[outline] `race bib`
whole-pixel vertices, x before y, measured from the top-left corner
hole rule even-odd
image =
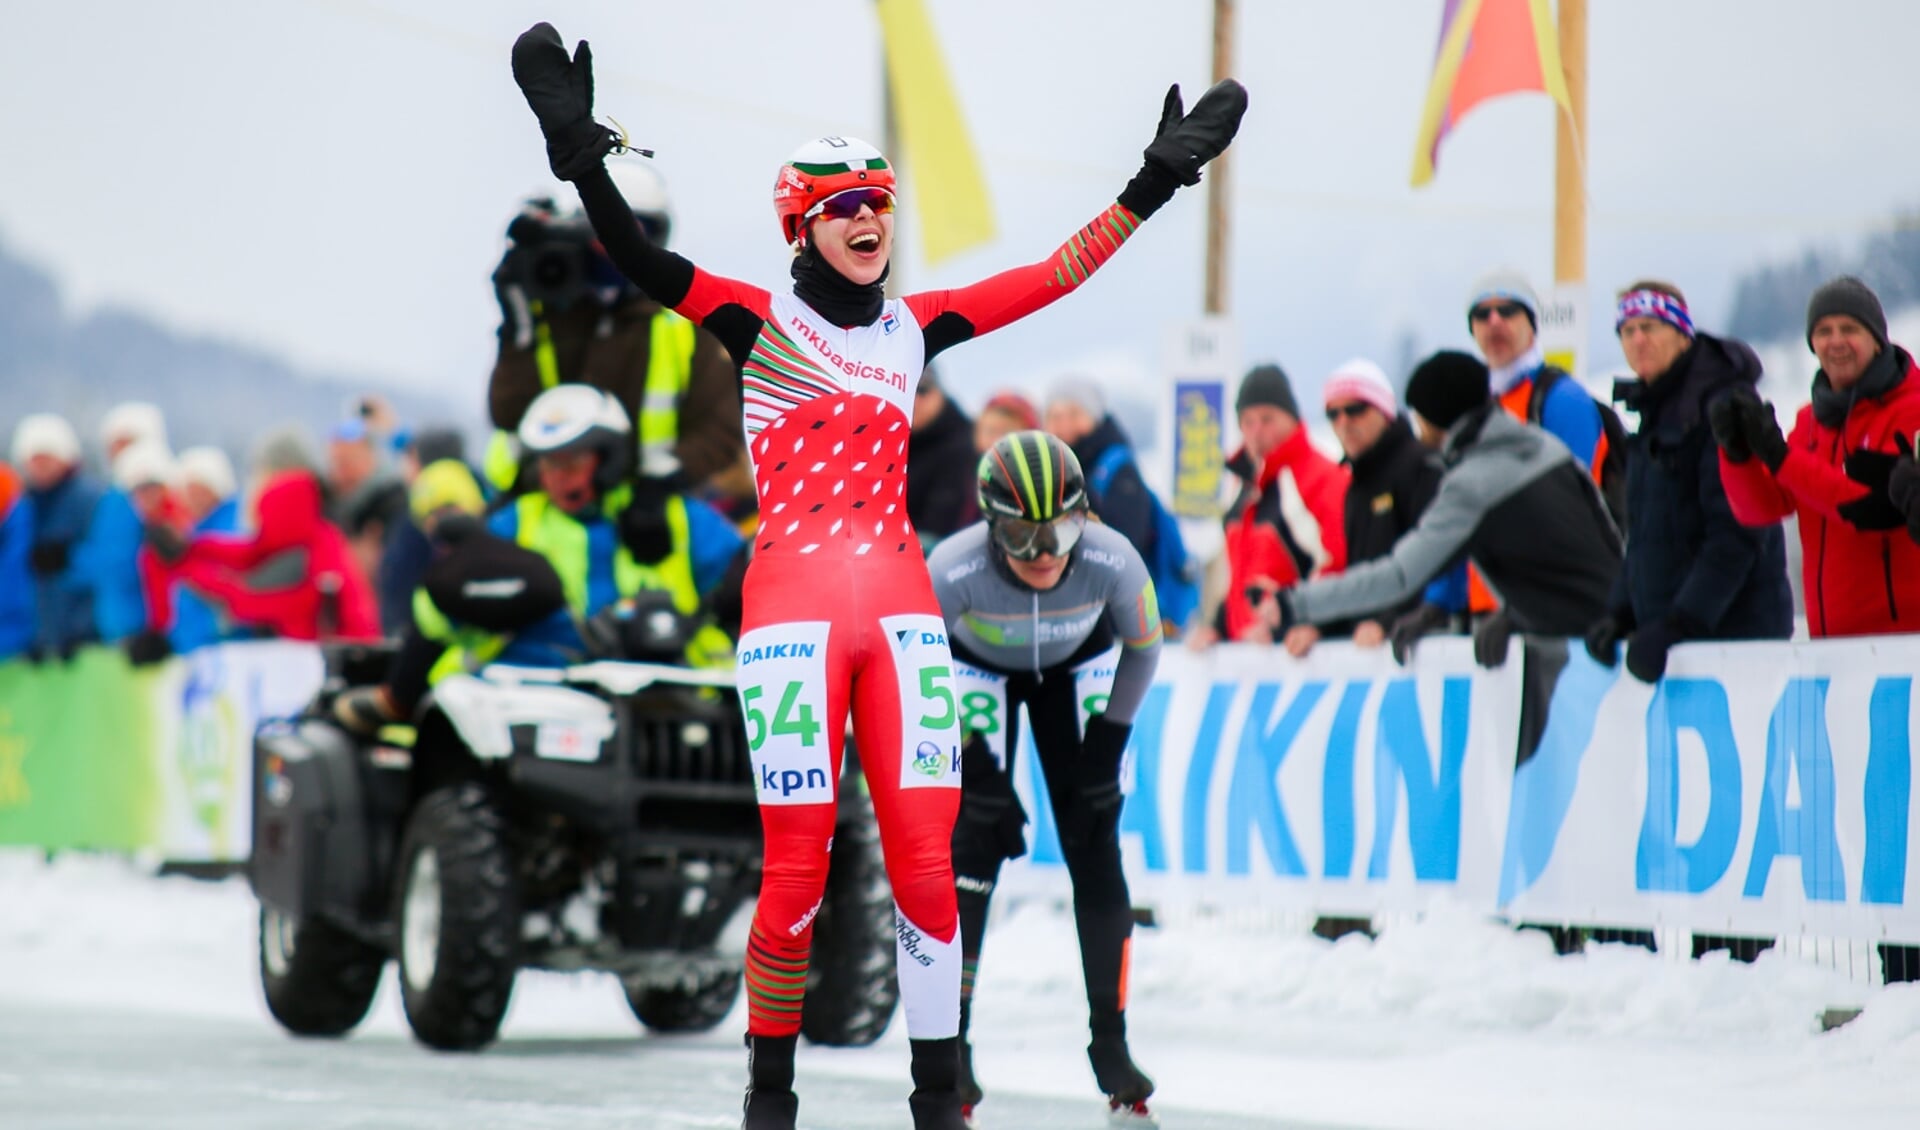
[[[960,736],[953,667],[943,619],[937,615],[905,614],[882,618],[880,622],[888,640],[898,679],[902,739],[900,787],[904,789],[935,787],[960,788]],[[876,768],[881,753],[874,751]]]
[[[758,802],[763,805],[796,805],[832,803],[836,797],[831,751],[826,730],[827,646],[830,624],[823,621],[770,625],[743,633],[736,650],[739,697],[746,728]]]
[[[1007,748],[1012,720],[1009,713],[1007,694],[1007,677],[955,659],[954,674],[962,746],[967,746],[977,736],[1003,772],[1008,766]]]
[[[1079,732],[1083,739],[1090,716],[1104,713],[1108,705],[1121,648],[1117,645],[1110,650],[1078,665],[1073,669]],[[1121,761],[1119,777],[1123,794],[1131,792],[1133,749],[1130,741]]]

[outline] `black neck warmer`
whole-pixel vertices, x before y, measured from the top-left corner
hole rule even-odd
[[[879,318],[884,298],[884,283],[891,264],[873,283],[863,286],[853,284],[825,261],[809,241],[789,267],[796,296],[835,324],[844,328],[871,324]]]
[[[1816,374],[1811,396],[1814,415],[1822,426],[1838,431],[1842,427],[1856,404],[1863,400],[1878,399],[1899,386],[1904,378],[1906,366],[1896,347],[1887,346],[1876,356],[1853,386],[1844,391],[1834,388],[1823,369]]]

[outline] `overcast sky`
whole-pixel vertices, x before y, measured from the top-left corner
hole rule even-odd
[[[878,137],[878,29],[869,0],[584,3],[577,0],[15,0],[0,49],[0,241],[56,272],[72,303],[125,303],[177,325],[272,348],[303,364],[376,374],[459,397],[483,398],[497,316],[487,279],[519,199],[547,182],[540,136],[508,73],[512,38],[538,18],[595,44],[600,106],[656,151],[676,201],[676,247],[709,269],[777,288],[787,276],[769,198],[774,168],[804,140],[826,132]],[[1231,294],[1250,360],[1279,359],[1306,396],[1341,359],[1368,353],[1394,371],[1406,330],[1426,349],[1465,342],[1465,287],[1486,266],[1516,263],[1544,284],[1551,276],[1552,104],[1540,96],[1485,105],[1448,142],[1434,186],[1415,193],[1406,182],[1442,0],[1242,0],[1237,68],[1252,102],[1234,151]],[[1920,2],[1883,0],[1590,0],[1590,290],[1598,309],[1631,276],[1664,275],[1682,284],[1708,329],[1729,313],[1735,273],[1811,242],[1842,249],[1920,198]],[[1113,198],[1137,165],[1168,81],[1204,90],[1209,68],[1210,0],[928,0],[986,168],[1001,238],[932,273],[907,256],[897,264],[912,289],[957,285],[1045,255]],[[1002,385],[1039,387],[1073,367],[1117,378],[1154,373],[1167,327],[1201,309],[1203,191],[1182,192],[1085,290],[1041,315],[949,355],[944,372],[967,403]]]

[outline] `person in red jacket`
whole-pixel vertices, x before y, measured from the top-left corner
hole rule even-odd
[[[233,620],[284,638],[303,640],[376,640],[382,637],[376,598],[340,530],[324,517],[320,484],[296,437],[282,435],[266,442],[256,468],[259,481],[252,534],[202,534],[183,543],[163,525],[150,525],[146,533],[157,554],[171,565],[175,577],[224,608]]]
[[[1720,450],[1721,474],[1733,515],[1746,526],[1762,526],[1797,514],[1803,553],[1803,581],[1810,636],[1820,638],[1920,631],[1920,546],[1906,535],[1904,518],[1885,496],[1901,440],[1920,429],[1920,372],[1909,352],[1888,342],[1886,319],[1876,295],[1859,279],[1842,276],[1823,285],[1812,294],[1807,317],[1808,342],[1822,364],[1814,379],[1811,403],[1800,410],[1790,434],[1783,436],[1771,406],[1744,386],[1710,406],[1710,425]]]
[[[1276,364],[1257,365],[1243,379],[1234,402],[1244,446],[1226,464],[1244,483],[1224,520],[1230,583],[1212,623],[1196,629],[1189,637],[1189,646],[1202,648],[1218,641],[1273,642],[1272,630],[1257,610],[1279,591],[1311,578],[1339,573],[1346,565],[1344,505],[1351,471],[1318,451],[1299,419],[1297,403],[1285,372]]]

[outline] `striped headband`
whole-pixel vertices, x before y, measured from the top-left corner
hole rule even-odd
[[[1615,325],[1616,335],[1628,320],[1641,317],[1654,318],[1670,325],[1689,338],[1694,337],[1694,329],[1686,303],[1674,296],[1657,291],[1643,289],[1627,292],[1619,301]]]

